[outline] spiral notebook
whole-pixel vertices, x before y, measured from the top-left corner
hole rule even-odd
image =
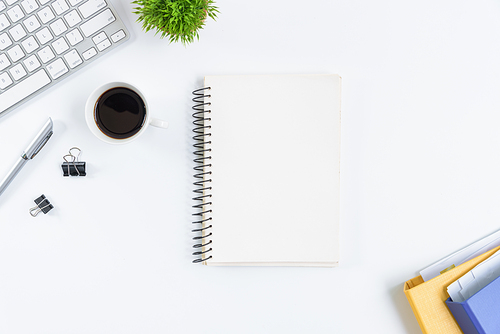
[[[195,188],[193,229],[195,261],[207,265],[260,266],[307,266],[336,267],[339,261],[340,100],[341,78],[337,75],[243,75],[239,76],[206,76],[203,88],[194,91],[194,152]]]

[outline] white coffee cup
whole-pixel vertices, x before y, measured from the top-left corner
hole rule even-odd
[[[85,117],[88,127],[95,136],[105,142],[112,144],[122,144],[131,142],[141,136],[150,125],[161,128],[168,128],[168,122],[157,119],[151,117],[146,98],[144,96],[137,88],[127,83],[121,82],[110,82],[94,90],[90,95],[87,100],[85,108]],[[138,95],[138,103],[143,102],[144,116],[138,118],[138,121],[142,123],[137,125],[130,136],[127,134],[118,134],[116,137],[114,133],[111,133],[103,122],[99,121],[103,117],[98,117],[101,115],[96,115],[96,110],[98,102],[105,96],[105,93],[111,94],[112,90],[114,91],[118,88],[124,88],[130,90]],[[119,118],[115,117],[113,122],[122,122]],[[126,115],[128,111],[123,112],[123,117],[127,117]],[[118,99],[120,95],[117,95],[113,98]],[[117,112],[112,115],[122,115]],[[124,138],[117,138],[117,136],[122,137]]]

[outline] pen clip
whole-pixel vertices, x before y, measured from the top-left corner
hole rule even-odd
[[[28,159],[32,159],[38,154],[48,141],[52,135],[53,133],[53,131],[49,132],[42,142],[41,141],[40,145],[35,151],[32,155],[31,157],[27,157]]]
[[[50,116],[48,120],[43,127],[38,133],[26,149],[21,156],[25,160],[29,160],[33,158],[44,146],[51,136],[53,132],[53,124]]]

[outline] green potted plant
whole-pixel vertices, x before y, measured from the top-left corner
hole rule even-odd
[[[156,30],[156,34],[160,34],[161,38],[168,37],[170,42],[181,42],[185,45],[193,42],[195,38],[199,40],[199,31],[205,24],[207,16],[215,20],[219,11],[212,0],[136,0],[131,2],[139,7],[134,8],[134,13],[139,15],[138,22],[142,22],[142,26],[145,31]]]

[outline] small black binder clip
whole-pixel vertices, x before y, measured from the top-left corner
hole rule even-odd
[[[69,154],[66,154],[63,158],[65,162],[61,166],[64,177],[71,176],[86,176],[86,162],[79,162],[78,159],[81,154],[81,149],[74,147],[69,150]],[[75,156],[72,152],[72,150],[78,150],[78,155]]]
[[[36,203],[36,206],[30,209],[29,212],[31,216],[36,217],[41,211],[45,214],[47,213],[54,208],[53,206],[43,194],[42,195],[33,201]]]

